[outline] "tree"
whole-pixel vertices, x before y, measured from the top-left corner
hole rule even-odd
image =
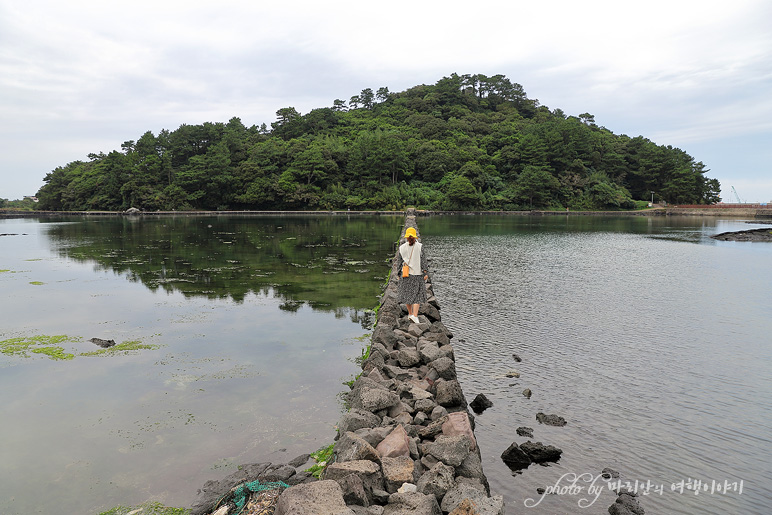
[[[595,125],[595,116],[589,113],[584,113],[579,115],[579,119],[586,125]]]
[[[274,134],[286,140],[302,135],[304,129],[300,113],[293,107],[286,107],[276,111],[277,120],[271,124]]]
[[[554,194],[560,187],[559,181],[543,167],[527,165],[518,178],[515,185],[515,193],[517,198],[521,201],[526,201],[530,208],[539,207],[547,207],[552,199]]]
[[[455,176],[449,183],[446,189],[446,195],[449,202],[447,206],[450,209],[460,209],[476,207],[480,201],[480,196],[470,180],[463,176]]]
[[[372,109],[374,105],[375,94],[371,88],[367,88],[362,90],[359,96],[360,101],[363,107],[367,109]]]
[[[388,100],[390,96],[390,93],[388,87],[382,87],[378,89],[376,93],[376,97],[379,102],[384,102]]]

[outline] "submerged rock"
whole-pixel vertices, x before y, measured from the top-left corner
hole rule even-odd
[[[474,411],[475,413],[479,414],[488,408],[493,406],[493,403],[483,394],[478,394],[475,398],[470,404],[470,406]]]
[[[501,458],[508,467],[513,470],[518,470],[526,468],[530,465],[532,461],[528,455],[523,451],[517,443],[513,443],[502,453]]]
[[[636,498],[636,494],[629,492],[625,492],[619,494],[614,504],[611,505],[608,509],[608,513],[611,515],[644,515],[645,511]]]
[[[566,420],[562,417],[553,414],[549,415],[539,412],[536,416],[537,421],[543,424],[548,425],[560,427],[564,426],[567,424]]]
[[[520,449],[535,463],[553,462],[558,460],[562,454],[562,450],[550,445],[545,445],[540,442],[534,442],[528,441],[520,445]]]
[[[91,338],[89,341],[97,345],[102,348],[109,348],[116,345],[116,343],[113,339],[106,340],[98,338]]]

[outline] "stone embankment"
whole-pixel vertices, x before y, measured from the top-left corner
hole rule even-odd
[[[406,307],[397,301],[398,261],[395,254],[388,284],[382,297],[368,357],[362,364],[362,373],[354,382],[348,397],[349,411],[340,418],[333,457],[318,481],[305,472],[296,469],[309,458],[303,455],[287,465],[258,464],[247,466],[222,481],[209,481],[203,488],[193,509],[193,515],[209,514],[228,515],[238,512],[230,498],[249,481],[283,481],[289,486],[271,501],[270,490],[252,496],[249,503],[271,502],[271,511],[250,511],[248,505],[243,513],[274,513],[278,515],[499,515],[504,513],[503,496],[491,496],[473,430],[474,421],[456,374],[452,334],[441,321],[440,308],[429,281],[426,286],[428,302],[420,305],[418,324],[407,319]],[[414,211],[409,210],[401,235],[409,227],[417,228]]]
[[[410,514],[504,514],[504,502],[501,496],[491,497],[473,430],[473,418],[456,375],[452,335],[441,321],[440,306],[432,291],[431,282],[427,284],[428,302],[420,305],[418,324],[408,321],[406,308],[397,301],[398,263],[395,255],[388,284],[379,307],[378,321],[373,333],[370,354],[363,364],[363,373],[354,383],[349,396],[350,410],[339,421],[339,437],[335,445],[334,462],[326,469],[321,482],[289,489],[281,496],[276,513],[313,513],[297,510],[308,492],[323,488],[328,489],[341,507],[343,500],[349,513],[381,515]],[[409,226],[417,229],[414,212],[409,211],[402,235]]]

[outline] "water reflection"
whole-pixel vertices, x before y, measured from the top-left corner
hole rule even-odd
[[[186,217],[158,218],[120,217],[49,226],[47,234],[52,246],[60,256],[77,261],[94,263],[95,270],[111,270],[145,286],[152,291],[180,292],[187,297],[227,298],[240,303],[250,293],[275,295],[282,299],[281,310],[297,311],[304,303],[320,311],[363,310],[374,306],[383,280],[385,264],[393,249],[393,240],[401,224],[401,217]]]

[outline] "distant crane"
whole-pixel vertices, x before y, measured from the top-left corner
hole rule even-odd
[[[735,199],[736,199],[737,203],[744,203],[744,202],[739,196],[734,186],[731,186],[731,189]]]

